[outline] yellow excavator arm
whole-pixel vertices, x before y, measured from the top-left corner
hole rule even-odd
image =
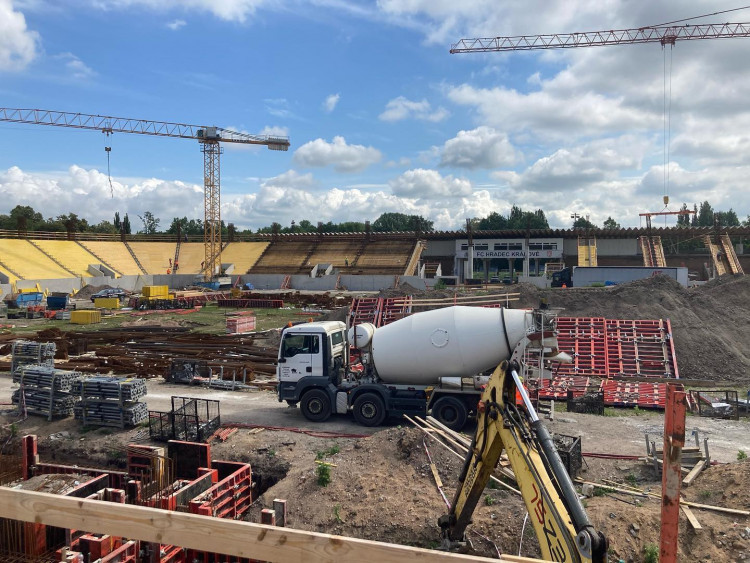
[[[471,520],[472,514],[503,451],[506,451],[538,540],[544,560],[560,562],[605,562],[607,555],[607,542],[605,537],[592,526],[548,432],[532,405],[518,375],[519,367],[514,359],[497,367],[490,379],[479,404],[476,432],[465,461],[451,510],[439,520],[445,547],[464,541],[465,531]],[[517,390],[523,403],[517,406]]]

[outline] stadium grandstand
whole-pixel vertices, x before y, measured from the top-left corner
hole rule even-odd
[[[594,258],[598,266],[647,266],[644,250],[658,244],[658,252],[668,267],[686,267],[700,279],[710,278],[713,258],[702,241],[712,235],[725,255],[734,253],[739,269],[750,267],[750,257],[744,254],[743,240],[750,235],[749,227],[733,227],[722,229],[721,237],[708,228],[685,228],[565,230],[474,231],[472,253],[469,257],[467,233],[462,231],[445,232],[264,234],[236,236],[222,248],[222,268],[235,284],[240,282],[267,288],[323,289],[348,288],[384,288],[405,281],[424,288],[434,276],[452,277],[461,282],[473,263],[474,275],[489,280],[501,272],[532,277],[546,275],[551,266],[560,267],[582,265],[581,251]],[[38,283],[54,291],[54,280],[68,280],[65,288],[104,283],[124,287],[133,286],[145,276],[174,276],[159,281],[185,287],[203,274],[204,246],[196,237],[186,241],[171,235],[128,235],[124,237],[89,233],[53,233],[0,231],[0,284],[3,294],[10,292],[14,284],[24,287]]]

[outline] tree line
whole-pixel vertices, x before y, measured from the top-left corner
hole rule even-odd
[[[82,232],[109,234],[169,234],[195,236],[203,236],[203,220],[174,217],[166,230],[160,230],[161,221],[149,211],[137,216],[135,229],[127,213],[122,216],[116,212],[112,221],[104,220],[94,224],[74,213],[45,218],[31,207],[18,205],[7,214],[0,214],[0,229],[21,231]],[[474,231],[500,230],[550,229],[544,210],[540,209],[529,211],[513,204],[507,216],[494,211],[485,217],[476,217],[468,220]],[[220,222],[223,236],[231,234],[302,233],[366,232],[366,223],[355,221],[314,223],[306,218],[285,227],[277,223],[254,230],[237,230],[234,225]],[[728,211],[716,211],[707,200],[699,205],[693,205],[693,213],[677,216],[677,227],[711,227],[750,226],[750,216],[742,223],[731,207]],[[381,214],[370,226],[373,232],[417,231],[422,232],[434,232],[434,222],[419,215],[389,212]],[[572,227],[593,229],[600,228],[586,217],[574,214]],[[610,216],[602,224],[603,229],[620,229],[620,224]],[[687,204],[682,204],[681,211],[689,211]]]

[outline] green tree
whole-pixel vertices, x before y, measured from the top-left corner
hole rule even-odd
[[[129,214],[125,213],[122,223],[122,232],[127,235],[131,234],[131,226],[128,215]]]
[[[580,217],[575,220],[573,227],[575,229],[594,229],[598,227],[591,222],[585,217]]]
[[[91,225],[89,228],[90,231],[95,233],[110,234],[118,234],[120,231],[113,223],[106,220],[104,220],[99,223],[95,225]]]
[[[716,212],[716,219],[720,227],[740,226],[740,222],[738,217],[735,211],[731,208],[727,211],[720,211]]]
[[[706,227],[710,227],[714,225],[714,211],[712,207],[708,201],[704,201],[700,206],[697,216],[697,226]]]
[[[518,229],[548,229],[549,225],[544,212],[541,208],[534,211],[525,211],[516,205],[512,206],[508,218],[496,212],[492,212],[485,218],[473,220],[476,230],[495,230]]]
[[[32,207],[18,205],[9,212],[9,225],[3,228],[15,229],[19,228],[31,231],[36,230],[44,230],[40,228],[44,225],[44,219],[41,213],[35,211]],[[23,227],[19,225],[25,225]]]
[[[151,211],[146,211],[142,216],[138,216],[143,223],[143,230],[139,232],[146,234],[154,234],[158,232],[158,228],[160,221],[159,219],[154,217]]]
[[[676,222],[677,227],[690,227],[690,214],[685,214],[683,215],[678,215],[677,220],[677,224]],[[683,203],[680,211],[687,212],[688,208],[686,203]]]
[[[428,232],[433,230],[433,221],[430,221],[418,215],[408,215],[401,213],[394,213],[384,213],[372,223],[372,230],[378,232],[411,231],[417,231]]]
[[[120,219],[119,212],[115,212],[114,220],[113,224],[116,230],[116,232],[120,232],[120,231],[122,227],[122,223]]]
[[[603,229],[620,229],[621,225],[615,220],[610,216],[604,221],[603,225]]]
[[[492,212],[486,217],[478,220],[476,227],[477,230],[504,230],[508,228],[508,221],[506,217],[496,212]]]

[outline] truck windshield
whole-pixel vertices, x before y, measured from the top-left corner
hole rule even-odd
[[[319,353],[319,335],[294,334],[286,336],[284,339],[282,350],[282,357],[286,358],[295,356],[299,354],[315,354]]]

